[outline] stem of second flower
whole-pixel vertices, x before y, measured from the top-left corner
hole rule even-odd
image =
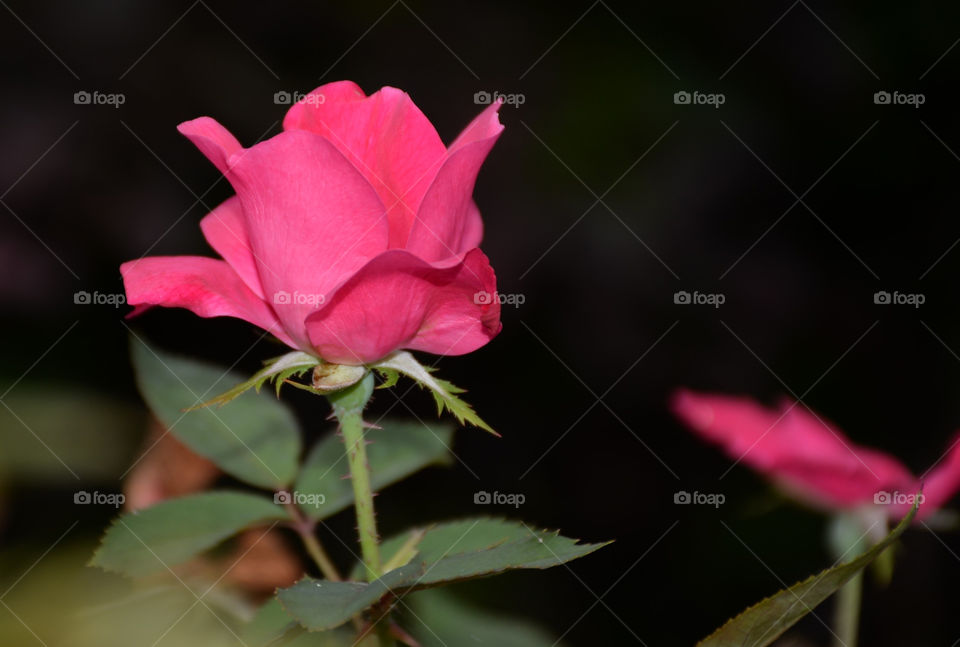
[[[835,623],[834,644],[843,647],[856,647],[858,640],[858,633],[862,599],[863,577],[863,572],[859,571],[838,591],[835,612]]]
[[[373,581],[381,575],[381,564],[379,550],[379,537],[377,533],[369,464],[367,458],[364,434],[363,411],[373,391],[375,378],[369,373],[355,385],[329,395],[328,399],[338,420],[345,445],[354,495],[360,545],[367,581]]]

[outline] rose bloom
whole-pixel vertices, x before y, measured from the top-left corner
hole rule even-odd
[[[728,456],[753,468],[802,501],[828,510],[840,510],[875,504],[884,505],[889,516],[897,518],[907,513],[913,502],[913,495],[924,488],[918,518],[926,518],[950,500],[960,487],[960,436],[955,440],[946,453],[921,479],[914,476],[898,459],[883,452],[854,444],[832,424],[809,411],[802,404],[786,401],[777,408],[764,407],[747,398],[701,393],[681,390],[674,394],[671,404],[673,412],[702,438],[721,446]]]
[[[484,228],[472,195],[479,168],[504,127],[498,121],[499,101],[489,106],[447,147],[406,93],[388,86],[368,97],[351,81],[324,84],[288,110],[282,133],[246,149],[221,125],[207,116],[186,122],[178,127],[227,178],[237,193],[208,214],[200,223],[205,238],[223,260],[198,256],[147,257],[121,265],[128,303],[140,310],[153,305],[187,308],[201,317],[231,316],[256,324],[292,347],[337,364],[370,364],[401,348],[448,356],[469,353],[490,341],[501,329],[499,304],[494,271],[478,247]]]

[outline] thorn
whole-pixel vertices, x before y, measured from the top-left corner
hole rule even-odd
[[[366,421],[362,421],[362,425],[364,428],[382,430],[382,427],[374,423],[370,423]]]

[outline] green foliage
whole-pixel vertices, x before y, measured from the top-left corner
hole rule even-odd
[[[354,647],[355,636],[353,631],[345,627],[321,633],[308,633],[289,616],[275,597],[263,605],[244,629],[241,635],[242,642],[249,647]]]
[[[376,369],[383,379],[383,381],[377,388],[382,389],[390,388],[396,385],[399,381],[400,373],[396,370],[384,368]]]
[[[445,589],[429,589],[412,594],[401,608],[400,615],[408,606],[410,611],[406,616],[409,629],[422,647],[442,647],[463,644],[492,647],[555,647],[558,643],[554,637],[526,620],[492,612],[469,603]]]
[[[368,429],[365,436],[370,444],[367,449],[373,489],[380,490],[430,465],[449,463],[453,429],[441,424],[426,426],[419,423],[400,421],[385,421],[382,429]],[[344,478],[349,472],[343,440],[333,434],[316,443],[305,462],[294,487],[300,493],[323,495],[323,504],[318,506],[303,505],[304,514],[314,519],[323,519],[353,505],[354,496],[350,481]]]
[[[270,489],[283,488],[294,479],[301,450],[300,436],[296,419],[290,410],[275,399],[254,392],[236,396],[228,407],[192,409],[202,402],[205,395],[222,382],[233,382],[242,379],[237,374],[198,361],[160,352],[136,340],[132,340],[132,356],[139,388],[150,409],[169,431],[196,453],[208,458],[229,474],[252,485]]]
[[[309,630],[331,629],[342,625],[353,616],[375,604],[386,594],[400,595],[427,587],[456,582],[517,569],[542,569],[559,565],[590,553],[606,544],[580,544],[555,532],[531,529],[524,524],[489,518],[476,518],[441,524],[425,529],[416,529],[383,543],[383,555],[392,555],[408,544],[411,535],[419,536],[412,559],[373,582],[330,582],[306,578],[289,588],[280,590],[277,595],[287,612]]]
[[[163,502],[149,508],[119,517],[108,530],[91,561],[92,565],[130,576],[141,576],[164,571],[190,559],[243,529],[273,522],[288,520],[288,511],[262,496],[237,492],[220,491],[200,494]]]
[[[851,561],[837,565],[779,592],[744,611],[726,623],[714,633],[699,643],[697,647],[738,647],[742,645],[752,645],[756,647],[764,647],[771,644],[788,629],[889,549],[909,525],[916,513],[917,504],[908,515],[881,541]]]
[[[446,409],[462,424],[470,424],[496,435],[500,435],[482,420],[469,404],[459,397],[465,390],[454,385],[448,381],[437,378],[432,375],[433,370],[422,365],[407,351],[397,351],[372,367],[385,377],[386,384],[396,384],[396,374],[401,373],[415,380],[420,387],[430,390],[436,402],[439,416]]]
[[[422,570],[419,564],[410,564],[385,574],[380,578],[369,583],[363,582],[335,582],[306,578],[291,587],[278,591],[278,597],[285,610],[302,625],[311,631],[334,629],[348,622],[350,618],[371,606],[387,594],[400,592],[400,587],[415,580]]]
[[[252,388],[258,393],[266,382],[274,382],[277,398],[279,396],[281,388],[285,381],[294,376],[300,376],[321,362],[318,359],[301,351],[294,351],[267,361],[265,367],[249,379],[208,401],[194,406],[190,410],[206,407],[215,404],[222,406]]]

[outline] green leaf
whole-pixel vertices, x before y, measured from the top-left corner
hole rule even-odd
[[[471,424],[498,436],[500,435],[484,422],[466,401],[459,398],[457,394],[464,393],[464,389],[458,387],[447,381],[434,377],[431,370],[419,363],[408,351],[398,351],[372,366],[385,377],[389,384],[393,378],[390,371],[402,373],[413,379],[423,388],[429,389],[437,403],[438,415],[442,414],[445,409],[455,416],[461,424]]]
[[[382,547],[383,555],[392,555],[408,544],[411,536],[422,535],[416,545],[416,553],[408,563],[389,572],[374,582],[333,582],[304,579],[293,586],[279,591],[278,596],[286,611],[310,630],[330,629],[345,623],[353,616],[371,606],[388,593],[399,594],[427,587],[485,576],[516,569],[541,569],[559,565],[593,552],[606,544],[582,544],[553,532],[532,529],[521,523],[485,518],[477,518],[435,525],[427,529],[416,529],[385,542]]]
[[[257,612],[254,617],[244,628],[241,634],[242,643],[250,647],[352,647],[354,640],[354,632],[344,627],[331,631],[319,633],[307,633],[283,608],[278,599],[274,598],[264,604]]]
[[[555,638],[532,623],[525,620],[493,612],[471,604],[445,589],[428,589],[413,594],[403,602],[413,611],[407,616],[406,625],[422,647],[439,647],[462,644],[495,647],[554,647],[558,644]],[[399,614],[403,614],[402,606]]]
[[[407,565],[392,571],[372,583],[358,582],[335,582],[305,578],[292,586],[278,591],[278,598],[286,611],[310,631],[328,630],[338,627],[349,621],[351,617],[363,611],[391,592],[397,592],[405,583],[412,582],[423,572],[421,563]]]
[[[279,489],[289,484],[296,474],[301,445],[297,422],[291,411],[271,396],[247,392],[221,408],[207,408],[185,411],[201,403],[208,393],[215,390],[220,383],[230,383],[243,379],[235,373],[197,361],[157,351],[136,338],[132,342],[132,354],[138,384],[143,397],[154,414],[177,438],[197,453],[208,458],[229,474],[252,485],[269,489]]]
[[[881,541],[855,559],[825,570],[773,595],[748,609],[726,623],[714,633],[699,643],[698,647],[731,647],[745,645],[764,647],[771,644],[789,628],[831,595],[888,549],[907,528],[915,515],[917,508],[917,503],[907,516]]]
[[[449,464],[454,428],[439,424],[429,426],[414,422],[384,421],[382,429],[368,429],[365,438],[372,443],[367,447],[368,459],[372,474],[372,486],[374,490],[380,490],[428,466],[436,464]],[[295,485],[296,491],[301,494],[323,495],[323,504],[318,506],[302,505],[304,513],[314,519],[323,519],[345,509],[353,504],[353,490],[350,481],[344,478],[349,472],[343,440],[332,434],[316,444],[306,460]]]
[[[255,526],[290,519],[287,511],[263,496],[237,492],[220,491],[193,495],[160,503],[149,508],[120,516],[109,528],[91,561],[91,565],[130,576],[141,576],[164,571],[197,555],[242,530]]]

